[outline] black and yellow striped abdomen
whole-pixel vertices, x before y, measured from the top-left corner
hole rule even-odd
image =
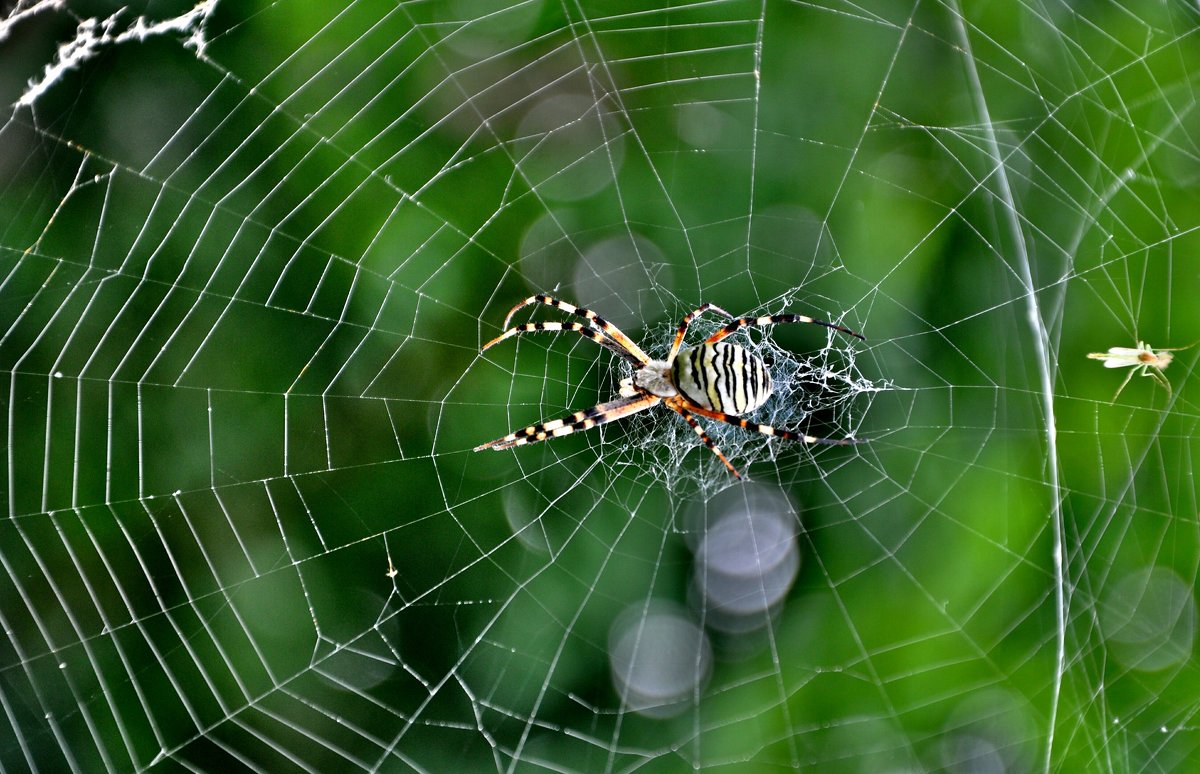
[[[766,366],[760,358],[737,344],[721,341],[683,349],[678,353],[672,368],[672,379],[677,390],[686,398],[701,407],[735,416],[743,415],[759,407],[770,397],[772,390],[771,378]]]

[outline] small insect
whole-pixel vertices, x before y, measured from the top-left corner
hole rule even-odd
[[[848,445],[860,442],[856,438],[827,439],[775,428],[740,418],[764,404],[773,392],[772,378],[763,360],[742,346],[722,340],[739,329],[786,323],[817,324],[864,340],[864,336],[842,326],[797,314],[737,318],[711,303],[704,303],[681,320],[667,360],[653,360],[619,329],[590,310],[578,307],[541,293],[525,299],[510,311],[503,322],[506,328],[516,311],[533,304],[549,305],[584,319],[587,323],[533,322],[510,328],[483,346],[482,352],[505,339],[521,333],[544,331],[571,331],[600,344],[631,364],[637,370],[620,384],[620,398],[553,420],[532,425],[474,448],[503,450],[587,429],[649,409],[660,403],[680,414],[705,445],[713,452],[737,479],[742,477],[696,420],[697,415],[777,438],[813,444]],[[683,339],[694,318],[711,310],[732,320],[699,345],[682,348]]]
[[[1162,372],[1172,361],[1174,357],[1173,352],[1184,350],[1191,347],[1166,348],[1156,350],[1140,340],[1135,348],[1123,347],[1113,347],[1104,352],[1088,353],[1087,358],[1104,361],[1104,368],[1133,367],[1112,398],[1113,403],[1135,375],[1149,376],[1166,389],[1169,396],[1172,391],[1170,383]]]

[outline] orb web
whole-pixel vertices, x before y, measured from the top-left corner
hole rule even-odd
[[[4,423],[0,572],[0,767],[13,770],[626,770],[678,768],[1181,770],[1197,757],[1196,587],[1198,572],[1196,348],[1177,351],[1162,385],[1136,378],[1113,400],[1122,373],[1085,357],[1115,347],[1183,348],[1200,338],[1192,259],[1200,247],[1197,7],[1179,2],[994,4],[457,0],[445,3],[168,2],[100,6],[73,0],[16,0],[0,13],[0,401]],[[733,340],[771,362],[776,394],[751,420],[860,444],[842,447],[794,445],[705,420],[713,439],[749,480],[738,483],[676,414],[658,408],[597,429],[493,454],[470,451],[490,438],[611,399],[628,368],[581,336],[524,335],[480,353],[514,303],[540,291],[598,310],[656,357],[666,354],[680,317],[706,300],[738,314],[806,313],[864,332],[865,343],[806,324],[742,331]],[[720,322],[705,317],[687,339],[696,344]]]

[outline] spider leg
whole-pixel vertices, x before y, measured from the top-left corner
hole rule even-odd
[[[769,425],[761,424],[739,417],[708,409],[688,403],[686,408],[702,416],[766,435],[792,441],[801,441],[807,444],[834,445],[844,446],[865,443],[865,439],[846,438],[838,439],[821,438],[805,434],[779,429]]]
[[[667,362],[673,362],[682,344],[686,332],[693,319],[707,311],[714,311],[731,319],[733,315],[712,303],[705,303],[685,316],[679,324],[673,345],[667,358]]]
[[[517,446],[543,441],[549,438],[569,434],[579,430],[585,430],[647,409],[658,403],[662,399],[656,396],[640,392],[637,396],[622,398],[576,412],[563,418],[535,424],[513,432],[501,438],[476,446],[474,452],[489,449],[503,450]]]
[[[706,343],[713,343],[744,327],[757,327],[787,323],[802,323],[819,325],[842,332],[860,339],[865,340],[864,336],[843,326],[799,314],[780,314],[766,316],[737,318],[719,330],[707,339]]]
[[[689,424],[709,450],[713,452],[736,478],[741,479],[742,477],[738,470],[731,464],[688,409],[680,402],[672,400],[667,400],[666,405],[681,415],[685,421]]]
[[[526,306],[537,304],[542,304],[557,308],[571,314],[585,318],[591,322],[635,357],[643,364],[647,364],[652,361],[645,352],[617,327],[602,318],[589,309],[578,307],[545,294],[537,294],[526,299],[512,308],[508,313],[504,321],[504,327],[507,328],[514,314]]]
[[[482,347],[481,352],[486,350],[503,340],[518,334],[528,332],[557,331],[571,331],[576,332],[608,349],[635,366],[645,365],[633,353],[627,350],[618,343],[604,336],[600,330],[581,323],[533,322],[510,328],[488,342]]]

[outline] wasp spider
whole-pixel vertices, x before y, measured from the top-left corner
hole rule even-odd
[[[567,417],[531,425],[474,448],[502,450],[594,427],[650,408],[660,403],[680,414],[708,448],[720,459],[734,476],[742,478],[696,419],[697,415],[774,437],[812,444],[847,445],[859,442],[854,439],[826,439],[779,429],[740,418],[764,404],[773,391],[770,373],[762,359],[743,347],[722,339],[742,328],[787,323],[817,324],[862,339],[862,335],[839,325],[797,314],[734,318],[728,312],[708,302],[682,318],[667,360],[653,360],[619,329],[590,310],[578,307],[541,293],[525,299],[508,313],[503,326],[507,327],[516,311],[533,304],[545,304],[582,318],[587,322],[533,322],[509,328],[483,346],[483,351],[505,339],[521,333],[543,331],[571,331],[602,345],[633,365],[634,375],[620,383],[620,398],[572,414]],[[682,347],[683,339],[692,320],[710,310],[732,320],[698,346]]]

